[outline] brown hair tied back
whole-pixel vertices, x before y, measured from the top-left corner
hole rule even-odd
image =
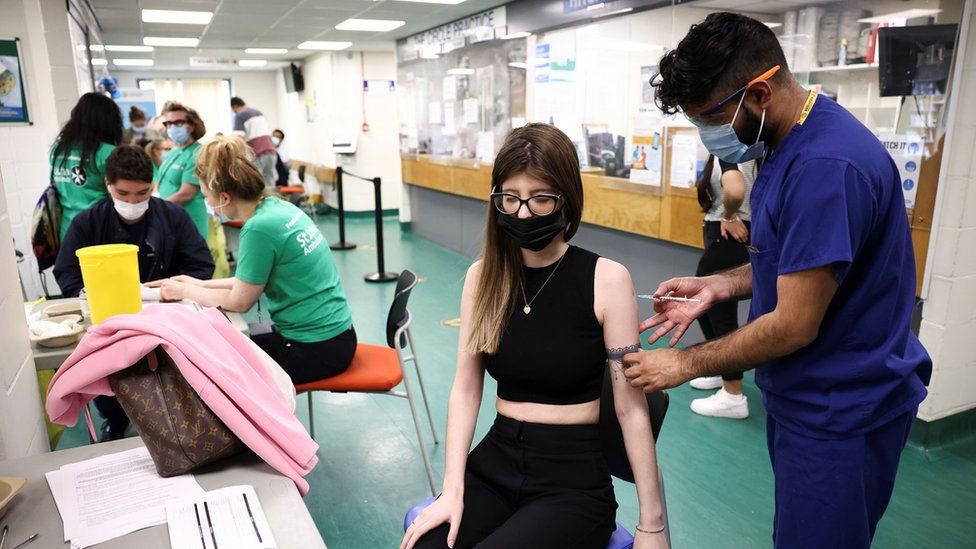
[[[253,154],[250,147],[242,138],[235,136],[219,135],[203,146],[197,158],[196,172],[202,184],[215,195],[224,191],[236,199],[247,201],[254,201],[271,194],[270,190],[266,190],[264,178],[260,171],[253,162]]]

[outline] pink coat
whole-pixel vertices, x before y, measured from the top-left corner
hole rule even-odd
[[[303,496],[309,491],[309,483],[303,479],[316,465],[318,444],[310,437],[279,388],[266,364],[271,359],[233,327],[219,310],[194,311],[182,305],[152,305],[140,313],[113,317],[91,328],[54,377],[48,391],[46,411],[53,422],[73,427],[81,409],[96,395],[114,395],[106,376],[134,364],[160,344],[173,360],[189,383],[212,410],[242,441],[271,466],[294,481]]]

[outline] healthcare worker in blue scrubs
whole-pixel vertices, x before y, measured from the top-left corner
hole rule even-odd
[[[660,60],[660,76],[653,81],[659,106],[667,113],[681,112],[699,128],[701,139],[711,153],[727,162],[764,161],[752,191],[752,234],[749,263],[718,275],[672,279],[661,284],[654,294],[688,297],[701,302],[656,301],[656,315],[643,322],[641,331],[656,327],[651,342],[675,330],[670,342],[673,347],[693,320],[718,301],[752,298],[749,323],[730,335],[682,350],[662,349],[629,354],[624,360],[628,379],[648,392],[676,386],[696,377],[719,375],[753,369],[767,409],[767,442],[775,479],[774,545],[778,548],[867,548],[891,497],[898,463],[931,373],[931,360],[909,327],[916,284],[913,252],[897,167],[876,137],[840,105],[801,87],[791,75],[777,38],[763,23],[738,14],[717,12],[691,28],[686,37]]]

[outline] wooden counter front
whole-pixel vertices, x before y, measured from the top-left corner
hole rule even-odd
[[[630,185],[625,179],[604,177],[593,170],[581,170],[585,199],[583,221],[594,225],[701,248],[701,226],[703,215],[694,197],[684,196],[660,195],[621,189]],[[491,185],[491,164],[465,159],[444,158],[435,160],[426,155],[401,154],[402,180],[407,184],[480,200],[487,200]]]

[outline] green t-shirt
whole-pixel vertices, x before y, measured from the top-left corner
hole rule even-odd
[[[158,191],[161,198],[166,199],[178,191],[185,182],[198,187],[200,183],[195,171],[196,165],[196,158],[201,148],[200,142],[196,142],[186,147],[174,147],[168,154],[154,174],[154,182],[158,184]],[[183,205],[194,224],[206,240],[208,232],[208,216],[202,192],[198,191],[191,200]]]
[[[56,160],[53,155],[55,146],[51,150],[49,156],[52,168],[53,179],[58,191],[63,214],[60,231],[60,238],[63,239],[74,216],[110,196],[105,183],[105,160],[116,147],[107,143],[101,143],[88,160],[87,166],[81,166],[81,148],[72,148]]]
[[[253,217],[246,221],[241,231],[236,276],[239,280],[256,285],[264,284],[272,320],[284,338],[305,343],[325,341],[347,330],[352,324],[351,313],[331,251],[322,234],[310,218],[293,204],[276,198],[266,198],[258,206]]]

